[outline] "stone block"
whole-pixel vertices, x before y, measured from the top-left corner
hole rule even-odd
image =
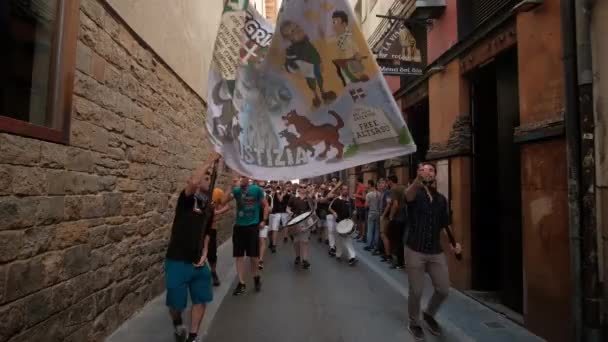
[[[139,187],[139,182],[136,180],[125,178],[118,178],[116,182],[116,190],[123,192],[134,192],[138,191]]]
[[[63,222],[55,226],[55,228],[49,242],[49,248],[52,250],[61,250],[89,242],[90,229],[84,221],[71,221],[69,222]]]
[[[106,209],[106,214],[109,216],[116,216],[120,214],[122,206],[122,193],[105,193],[101,196],[103,196],[103,202]]]
[[[48,143],[41,142],[41,153],[40,166],[44,168],[58,169],[62,169],[66,165],[67,157],[67,152],[70,148],[64,145]]]
[[[118,310],[118,304],[114,304],[108,308],[98,316],[96,318],[93,324],[93,328],[89,336],[91,341],[100,341],[113,332],[119,325],[123,321],[119,319]]]
[[[45,287],[46,283],[46,278],[45,267],[42,262],[42,258],[37,258],[21,261],[16,261],[9,265],[8,265],[6,285],[6,290],[5,301],[12,301],[39,290]]]
[[[77,41],[76,62],[76,69],[81,71],[87,74],[91,74],[91,67],[92,53],[91,49],[87,46],[81,41]]]
[[[39,225],[45,225],[59,222],[64,219],[64,213],[65,205],[63,197],[39,197],[37,200],[36,223]]]
[[[14,166],[14,173],[12,185],[12,192],[16,195],[44,195],[47,191],[47,186],[46,173],[41,169],[34,167],[28,167]]]
[[[66,219],[73,220],[92,218],[104,217],[106,212],[103,203],[103,197],[100,195],[88,195],[86,196],[65,196],[65,215]]]
[[[94,294],[95,300],[95,306],[97,315],[104,311],[113,304],[112,297],[113,287],[109,287],[104,289],[103,289],[98,292]]]
[[[7,195],[11,193],[12,193],[12,179],[14,171],[13,167],[12,167],[8,165],[0,165],[0,195]]]
[[[53,305],[52,300],[52,290],[48,288],[37,292],[25,298],[23,304],[27,311],[25,326],[30,327],[48,318],[57,311],[57,308]]]
[[[0,231],[0,246],[2,246],[0,249],[0,263],[5,263],[16,259],[19,255],[23,246],[24,240],[24,231]]]
[[[102,5],[96,0],[81,0],[80,4],[80,8],[82,12],[86,14],[90,19],[98,25],[102,27],[104,26],[104,21],[106,12]]]
[[[9,196],[0,197],[0,230],[16,229],[31,226],[35,224],[38,201],[38,199],[34,197],[21,197],[21,198]]]
[[[103,153],[107,152],[109,139],[108,132],[102,128],[81,120],[73,119],[71,129],[71,138],[70,143],[74,146],[92,150]]]
[[[88,242],[92,248],[99,248],[107,245],[111,242],[108,236],[109,226],[102,226],[94,227],[89,229],[88,234]]]
[[[103,83],[105,80],[105,68],[107,67],[107,63],[105,59],[99,55],[95,53],[92,54],[91,67],[91,76],[97,81]]]
[[[63,323],[68,326],[78,326],[92,320],[96,317],[95,298],[94,296],[89,296],[72,306],[67,310],[67,320]]]
[[[91,247],[86,244],[82,245],[78,245],[70,248],[65,251],[63,258],[63,264],[62,270],[64,274],[64,277],[68,279],[84,273],[91,269]]]
[[[51,241],[56,231],[56,226],[42,226],[40,227],[35,227],[27,229],[23,231],[22,242],[18,257],[21,259],[26,258],[30,258],[43,253],[49,250],[55,249],[51,246]]]
[[[36,165],[40,162],[41,145],[41,141],[9,134],[0,133],[0,164]]]
[[[6,341],[12,336],[20,332],[25,326],[25,318],[24,311],[26,311],[21,302],[20,305],[7,305],[1,308],[0,309],[0,315],[3,319],[0,322],[0,341]]]
[[[67,153],[67,160],[66,167],[68,170],[75,171],[87,172],[89,173],[94,171],[95,159],[97,158],[97,154],[89,150],[75,148],[71,148]]]

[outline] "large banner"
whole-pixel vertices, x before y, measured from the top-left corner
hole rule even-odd
[[[368,46],[356,23],[347,0],[320,0],[316,1],[284,0],[276,29],[243,0],[227,0],[215,46],[209,81],[208,111],[206,121],[210,139],[217,151],[222,154],[228,166],[240,173],[256,179],[284,180],[313,177],[359,165],[396,157],[414,152],[416,148],[408,129]]]

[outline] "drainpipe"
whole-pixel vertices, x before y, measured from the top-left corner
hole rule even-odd
[[[601,291],[598,274],[597,235],[595,220],[595,199],[594,190],[595,182],[593,92],[593,80],[590,23],[592,0],[562,0],[561,5],[562,33],[564,58],[565,104],[565,118],[567,149],[569,225],[572,293],[572,315],[574,327],[575,341],[601,341]]]
[[[593,0],[575,0],[578,93],[579,120],[582,138],[581,143],[581,193],[582,199],[580,227],[582,236],[582,262],[583,328],[584,341],[601,341],[601,319],[602,293],[599,275],[597,229],[595,214],[596,201],[595,194],[595,126],[593,106],[593,71],[591,37],[591,12],[593,5]]]
[[[560,2],[561,12],[562,40],[564,75],[565,112],[564,116],[567,148],[568,213],[570,265],[571,284],[572,288],[571,305],[571,310],[574,333],[574,341],[583,341],[582,325],[582,292],[581,269],[580,202],[580,125],[578,111],[578,100],[575,22],[575,0],[563,0]]]

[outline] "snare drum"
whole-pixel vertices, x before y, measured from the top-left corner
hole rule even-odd
[[[354,222],[350,219],[344,219],[338,223],[336,227],[336,231],[339,235],[343,237],[347,237],[351,235],[355,231],[355,227]]]
[[[309,230],[317,223],[318,219],[317,215],[313,211],[309,211],[297,216],[289,221],[286,226],[290,235],[295,235],[306,232]]]

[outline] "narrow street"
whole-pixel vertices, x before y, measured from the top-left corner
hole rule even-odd
[[[293,252],[283,244],[275,255],[268,255],[263,276],[263,289],[261,293],[255,293],[252,287],[248,286],[248,291],[243,297],[234,297],[229,293],[217,314],[208,335],[207,340],[229,342],[244,341],[350,341],[410,341],[411,337],[406,328],[406,300],[362,262],[351,268],[345,261],[339,262],[335,259],[328,257],[326,249],[314,241],[312,245],[312,269],[308,271],[293,267]]]
[[[219,251],[219,270],[224,280],[222,286],[214,290],[214,301],[209,305],[200,332],[203,341],[219,341],[224,342],[241,341],[262,342],[285,341],[353,342],[364,341],[414,341],[406,327],[407,307],[407,276],[405,271],[390,270],[387,265],[363,250],[363,244],[356,244],[359,262],[354,268],[327,256],[325,247],[314,241],[312,247],[311,271],[294,268],[291,246],[280,244],[276,254],[267,256],[263,279],[263,291],[255,293],[249,276],[247,293],[239,297],[231,296],[236,282],[231,243],[227,242]],[[491,341],[495,342],[528,341],[543,341],[522,327],[457,291],[452,291],[447,301],[436,317],[444,329],[444,336],[437,338],[427,333],[425,341]],[[166,311],[164,293],[149,303],[137,314],[121,326],[106,342],[164,342],[173,340],[171,323]],[[427,301],[433,290],[429,280],[425,289],[423,304]]]

